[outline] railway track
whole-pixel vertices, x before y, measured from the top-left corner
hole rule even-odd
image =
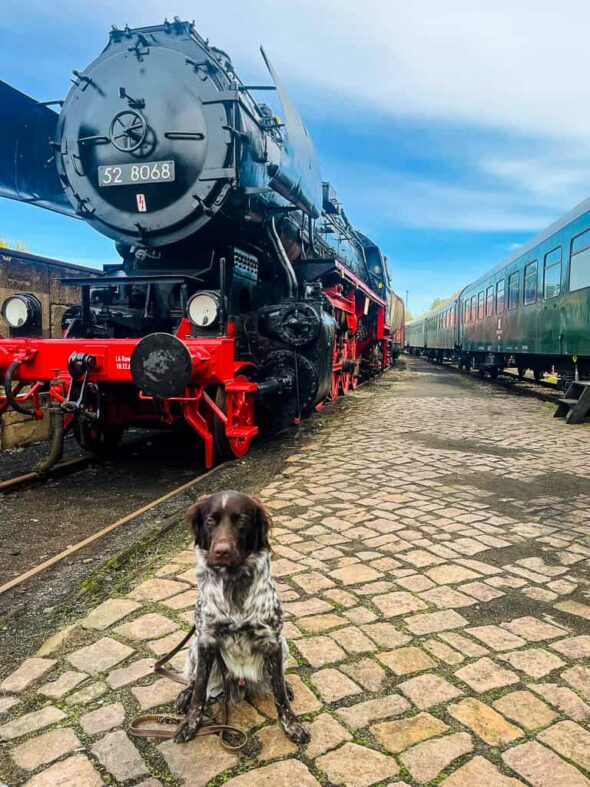
[[[32,472],[21,472],[0,482],[0,493],[2,512],[0,519],[0,559],[1,595],[21,584],[17,579],[23,574],[35,576],[39,565],[44,570],[65,559],[82,560],[99,559],[100,551],[93,550],[78,556],[79,551],[127,523],[138,522],[143,513],[158,510],[152,519],[158,519],[161,506],[202,477],[204,470],[193,441],[181,439],[178,435],[161,433],[141,440],[131,439],[113,458],[101,460],[89,455],[70,457],[50,473],[42,476]],[[5,476],[12,457],[6,455],[4,469]],[[137,530],[142,532],[150,525],[142,520]],[[22,470],[24,456],[16,455]]]
[[[110,534],[145,517],[186,492],[203,480],[235,462],[225,462],[206,472],[202,466],[197,473],[189,471],[190,479],[178,485],[179,469],[184,466],[184,473],[196,463],[187,458],[187,453],[194,453],[194,440],[189,439],[184,443],[170,433],[158,433],[154,438],[155,450],[150,439],[131,442],[123,447],[113,460],[100,460],[90,455],[69,459],[42,477],[31,471],[0,482],[0,495],[4,495],[4,509],[11,502],[13,513],[20,509],[19,503],[27,498],[29,511],[35,516],[21,517],[22,527],[6,528],[6,523],[13,523],[13,515],[7,510],[4,519],[4,532],[0,521],[0,576],[9,577],[0,587],[0,597],[20,588],[31,580],[64,561],[74,559],[83,550],[96,544]],[[61,519],[65,519],[74,507],[73,524],[44,560],[38,561],[39,542],[35,541],[22,557],[20,570],[15,571],[12,558],[18,558],[26,542],[28,533],[40,525],[43,510],[53,510],[52,500],[63,496],[67,497]],[[105,517],[91,517],[95,508],[102,508],[96,501],[97,491],[115,478],[123,491],[122,500],[117,500],[117,493],[113,494],[113,510],[120,510],[120,516],[113,516],[105,522]],[[129,511],[127,505],[129,492],[137,481],[142,463],[145,467],[146,483],[142,485],[141,504]],[[81,490],[89,498],[87,518],[75,504]],[[21,534],[14,550],[10,549],[10,530]],[[82,530],[83,537],[69,544],[68,535]],[[290,428],[273,435],[274,439],[294,431]],[[143,451],[139,460],[136,455],[146,446],[152,450]],[[158,476],[157,483],[154,487],[154,475]],[[334,405],[328,404],[326,410]]]
[[[87,456],[77,457],[57,464],[48,473],[44,474],[34,471],[32,471],[0,481],[0,494],[15,491],[19,488],[29,483],[37,481],[42,481],[47,478],[66,473],[71,473],[86,466],[94,460],[93,456]]]
[[[563,396],[563,390],[558,385],[544,381],[538,382],[528,378],[521,379],[517,375],[510,372],[505,372],[493,378],[468,371],[461,370],[456,366],[449,363],[435,364],[429,361],[434,366],[441,366],[458,375],[471,377],[486,385],[500,387],[517,395],[527,395],[546,402],[557,404],[558,399]]]
[[[73,555],[85,547],[97,541],[117,529],[135,520],[139,517],[163,503],[183,493],[208,476],[218,471],[229,463],[227,462],[217,466],[210,471],[200,474],[190,481],[177,487],[144,505],[89,536],[66,548],[50,558],[38,564],[32,568],[22,573],[0,586],[0,595],[21,585],[65,559]]]
[[[93,464],[98,464],[109,461],[109,457],[90,453],[84,453],[78,456],[72,456],[58,463],[48,471],[43,473],[31,469],[17,475],[9,475],[5,478],[0,478],[0,494],[14,492],[25,486],[36,483],[43,483],[50,479],[52,480],[71,475]],[[136,438],[132,438],[117,449],[121,453],[125,454],[140,449],[151,440],[158,440],[162,433],[148,433]],[[42,448],[39,444],[36,448]]]

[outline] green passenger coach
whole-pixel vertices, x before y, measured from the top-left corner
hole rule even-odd
[[[537,379],[554,368],[563,381],[590,378],[590,199],[587,199],[514,254],[434,310],[406,326],[406,345],[410,352],[423,354],[435,361],[454,360],[462,366],[495,376],[506,367],[517,367],[521,376],[530,368]]]

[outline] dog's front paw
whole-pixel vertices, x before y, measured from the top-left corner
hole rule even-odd
[[[174,741],[177,743],[185,743],[189,741],[195,737],[198,728],[198,724],[186,721],[181,724],[174,737]]]
[[[286,734],[289,739],[296,744],[301,745],[308,743],[310,740],[310,734],[306,728],[301,723],[295,719],[290,720],[283,720],[281,723]]]
[[[188,710],[190,703],[194,687],[190,686],[179,693],[176,699],[175,704],[175,711],[179,714],[186,714]]]

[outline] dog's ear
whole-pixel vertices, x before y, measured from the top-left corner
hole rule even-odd
[[[270,535],[273,524],[271,516],[269,512],[263,504],[258,498],[253,498],[256,505],[256,533],[257,551],[264,549],[271,551],[270,540]]]
[[[185,514],[185,522],[188,529],[192,534],[194,538],[194,543],[200,547],[207,549],[205,529],[203,526],[203,518],[202,514],[204,505],[210,496],[208,495],[203,495],[191,506],[187,510]]]

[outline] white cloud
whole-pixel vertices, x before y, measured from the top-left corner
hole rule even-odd
[[[263,44],[298,104],[312,102],[315,116],[333,119],[335,126],[354,131],[388,116],[416,118],[434,128],[457,129],[456,140],[466,148],[462,183],[453,175],[444,180],[426,172],[420,176],[365,166],[362,149],[349,161],[333,166],[322,160],[323,171],[332,178],[351,217],[370,231],[392,226],[479,231],[536,231],[587,195],[590,170],[590,148],[586,139],[590,125],[590,103],[587,99],[589,4],[586,0],[564,0],[558,4],[536,0],[422,0],[419,4],[408,0],[229,0],[204,4],[189,0],[107,0],[82,6],[69,0],[48,4],[41,0],[3,0],[8,6],[6,16],[23,34],[34,12],[48,51],[63,44],[62,57],[76,50],[76,66],[80,66],[85,31],[94,34],[88,45],[88,62],[95,54],[96,29],[103,28],[105,42],[110,24],[149,25],[176,14],[196,21],[197,31],[230,53],[244,79],[267,80],[257,46]],[[469,126],[508,132],[503,138],[533,143],[524,155],[515,154],[515,145],[475,150],[475,135],[469,136]],[[433,148],[424,157],[435,160],[445,155]]]
[[[323,91],[328,101],[341,96],[340,110],[344,118],[352,108],[364,105],[388,114],[431,118],[556,137],[586,137],[590,123],[590,103],[587,99],[589,4],[586,0],[565,0],[559,4],[534,0],[496,0],[492,4],[477,0],[423,0],[419,4],[405,0],[300,0],[296,3],[279,0],[225,0],[221,3],[197,4],[192,0],[176,0],[172,7],[167,0],[104,0],[86,8],[83,15],[94,23],[153,24],[174,13],[190,19],[197,14],[197,29],[231,54],[240,65],[263,73],[257,46],[263,42],[282,76],[300,92],[303,85]],[[72,2],[50,4],[52,18],[71,14]]]
[[[484,173],[491,176],[511,190],[532,195],[548,206],[560,207],[566,204],[573,205],[588,196],[588,185],[590,181],[590,151],[580,148],[570,151],[557,150],[553,148],[544,155],[532,158],[524,157],[502,157],[497,155],[485,158],[479,164]]]
[[[364,194],[364,199],[384,208],[383,219],[408,228],[484,232],[507,231],[534,231],[551,221],[554,216],[542,207],[527,204],[525,200],[516,203],[506,191],[484,190],[413,178],[395,179],[389,188],[386,184]]]
[[[378,237],[386,230],[398,227],[413,229],[485,232],[534,232],[556,219],[562,207],[554,209],[532,191],[509,188],[500,180],[478,184],[477,169],[470,173],[470,182],[465,184],[419,174],[412,174],[358,162],[330,161],[324,170],[334,176],[338,194],[354,224],[361,218],[368,232],[373,232]]]

